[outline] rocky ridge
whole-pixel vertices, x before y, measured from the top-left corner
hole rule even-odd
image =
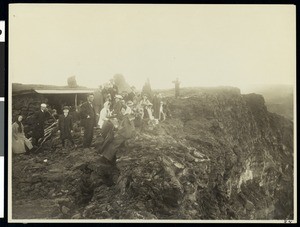
[[[186,220],[223,219],[292,219],[293,212],[293,123],[285,118],[267,111],[263,97],[255,94],[241,95],[239,89],[229,88],[204,89],[196,94],[178,99],[168,98],[172,117],[156,126],[137,131],[137,135],[126,143],[126,147],[119,151],[116,166],[108,168],[97,163],[99,155],[94,148],[89,151],[61,149],[59,143],[46,147],[41,153],[13,157],[13,218],[120,219],[182,219]]]

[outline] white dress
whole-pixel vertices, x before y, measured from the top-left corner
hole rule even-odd
[[[25,137],[22,123],[21,126],[21,132],[19,132],[19,126],[15,121],[12,126],[12,149],[13,153],[18,154],[24,153],[26,152],[25,147]]]
[[[111,113],[109,109],[104,108],[100,111],[100,115],[99,119],[98,124],[100,127],[101,128],[102,128],[104,121],[108,120],[108,117],[112,116],[111,115]]]

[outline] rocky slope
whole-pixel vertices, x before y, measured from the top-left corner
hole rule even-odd
[[[75,150],[61,149],[58,142],[50,142],[41,153],[13,157],[13,218],[116,219],[251,219],[293,219],[293,126],[292,122],[278,115],[268,112],[262,96],[253,94],[241,95],[239,89],[229,88],[203,89],[195,94],[176,100],[168,97],[172,117],[157,125],[137,130],[136,136],[127,142],[125,147],[119,151],[116,166],[108,168],[98,164],[99,155],[95,149],[87,150],[79,149]],[[80,137],[79,128],[76,137]]]

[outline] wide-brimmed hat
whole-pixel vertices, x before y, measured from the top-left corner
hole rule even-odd
[[[132,101],[128,101],[127,104],[128,106],[132,106],[134,103]]]
[[[65,106],[64,105],[63,110],[70,110],[70,107],[69,106]]]
[[[122,99],[124,98],[120,95],[115,95],[115,98]]]

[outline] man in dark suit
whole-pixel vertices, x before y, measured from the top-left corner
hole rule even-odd
[[[60,137],[62,142],[63,147],[65,147],[65,140],[68,139],[72,144],[73,148],[77,147],[76,146],[73,140],[72,134],[73,130],[73,119],[71,115],[69,113],[69,107],[67,106],[66,105],[63,109],[63,114],[59,116],[58,125],[58,129],[60,133]]]
[[[179,96],[179,91],[180,87],[179,89],[180,83],[180,82],[177,77],[176,80],[171,83],[174,83],[175,85],[175,98],[178,98]]]
[[[38,140],[44,137],[44,128],[46,119],[52,115],[48,112],[47,105],[43,103],[42,103],[39,111],[35,113],[34,118],[34,126],[32,136],[32,143],[34,146],[38,146]]]
[[[93,94],[89,94],[87,98],[87,102],[83,103],[81,107],[81,124],[84,128],[84,132],[83,145],[84,148],[88,148],[92,145],[91,144],[93,138],[93,134],[94,128],[96,125],[96,115],[95,110],[93,104],[94,96]]]

